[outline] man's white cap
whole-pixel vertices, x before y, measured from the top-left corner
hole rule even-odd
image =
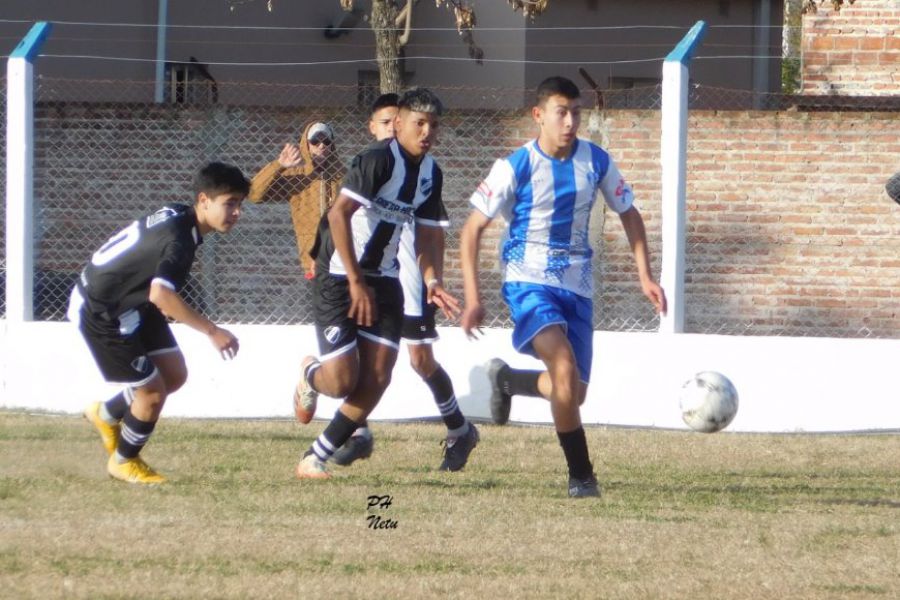
[[[320,134],[324,134],[324,136],[333,141],[334,139],[334,133],[332,127],[325,123],[317,122],[310,127],[307,135],[307,139],[312,140],[316,136]]]

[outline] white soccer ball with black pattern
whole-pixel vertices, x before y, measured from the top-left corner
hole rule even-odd
[[[701,432],[710,433],[722,430],[730,424],[738,411],[738,393],[732,382],[726,377],[720,373],[712,371],[704,371],[697,374],[682,386],[679,402],[683,420],[691,429]]]

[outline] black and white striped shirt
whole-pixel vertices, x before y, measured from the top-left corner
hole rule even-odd
[[[398,277],[399,269],[398,253],[400,236],[404,225],[416,223],[445,228],[450,224],[441,197],[443,178],[442,172],[430,155],[426,154],[418,164],[408,156],[395,139],[374,143],[354,158],[340,192],[363,205],[352,215],[351,224],[354,252],[364,275],[373,276]],[[317,255],[317,268],[336,275],[346,275],[346,269],[334,247],[329,228],[322,226],[319,231],[320,238]]]

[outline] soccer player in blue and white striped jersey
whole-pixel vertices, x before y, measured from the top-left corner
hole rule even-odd
[[[652,275],[643,219],[633,203],[633,192],[606,151],[589,141],[576,137],[581,117],[580,92],[573,82],[561,77],[550,77],[538,86],[532,115],[540,129],[540,136],[496,163],[470,199],[474,208],[461,233],[461,253],[465,290],[465,307],[461,325],[471,338],[485,318],[478,285],[478,254],[482,232],[498,214],[510,223],[500,248],[505,280],[501,291],[514,319],[513,344],[518,351],[542,359],[547,371],[514,370],[497,358],[489,363],[488,372],[493,387],[491,410],[495,423],[507,422],[512,395],[543,397],[550,401],[553,418],[569,469],[569,497],[600,496],[578,409],[585,399],[592,361],[592,297],[593,293],[592,254],[588,234],[590,212],[599,191],[610,209],[619,215],[635,258],[643,292],[659,313],[666,310],[665,294]]]

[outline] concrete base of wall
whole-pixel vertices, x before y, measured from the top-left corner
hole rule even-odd
[[[900,373],[895,360],[900,354],[900,340],[714,336],[710,335],[596,332],[592,383],[582,413],[584,423],[685,429],[677,406],[680,385],[698,371],[717,370],[730,377],[740,393],[740,410],[728,431],[809,432],[877,430],[900,430]],[[190,377],[185,387],[170,398],[164,412],[165,416],[247,418],[292,416],[291,397],[302,356],[316,352],[315,335],[311,326],[228,325],[241,340],[241,352],[234,361],[222,362],[205,337],[177,324],[173,328],[187,359]],[[0,321],[0,362],[3,392],[0,407],[71,413],[79,413],[87,402],[112,396],[118,388],[104,383],[76,329],[69,323],[42,322],[21,324]],[[441,329],[442,340],[435,346],[436,356],[450,374],[463,412],[473,418],[489,418],[487,381],[482,364],[497,355],[517,367],[540,368],[538,361],[512,351],[509,330],[487,330],[479,342],[468,341],[458,327]],[[389,390],[370,418],[377,420],[432,418],[439,416],[429,391],[408,365],[408,357],[403,347]],[[551,423],[549,403],[539,399],[515,398],[511,415],[513,422]],[[317,416],[328,419],[340,403],[322,397]]]

